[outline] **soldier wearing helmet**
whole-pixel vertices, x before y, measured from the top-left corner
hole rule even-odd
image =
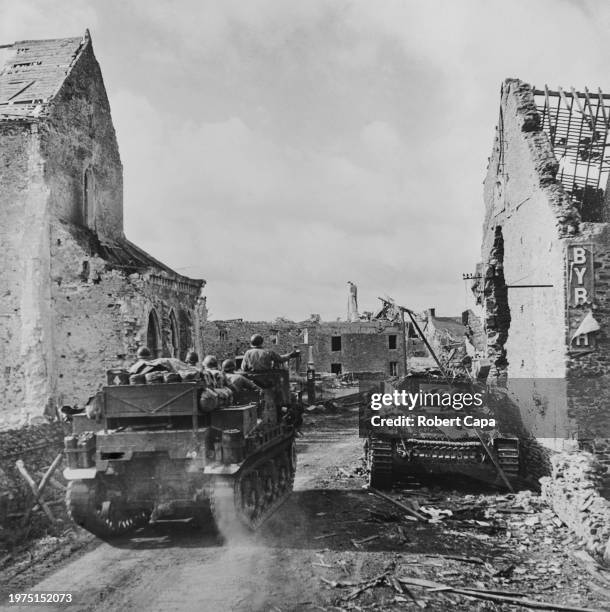
[[[213,387],[218,388],[228,386],[229,382],[225,375],[218,367],[218,362],[216,357],[212,355],[207,355],[202,362],[204,376],[209,380],[213,381]]]
[[[198,366],[199,358],[198,353],[192,350],[187,353],[187,354],[185,358],[186,363],[194,367]]]
[[[151,352],[149,348],[145,346],[141,346],[138,350],[136,355],[137,359],[135,363],[129,368],[129,374],[137,374],[142,372],[146,368],[150,366],[150,362],[152,358]]]
[[[298,355],[300,351],[294,351],[285,355],[281,355],[271,350],[262,348],[264,340],[260,334],[254,334],[250,340],[251,347],[244,355],[242,363],[242,370],[245,372],[250,371],[254,372],[267,370],[277,368],[283,363],[288,361]]]
[[[235,361],[231,359],[228,359],[222,362],[222,371],[228,379],[229,386],[233,391],[238,402],[240,395],[244,392],[253,391],[259,393],[261,392],[261,388],[252,381],[241,374],[236,372],[236,365]]]

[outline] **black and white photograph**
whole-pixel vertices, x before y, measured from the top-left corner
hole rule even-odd
[[[0,610],[115,612],[359,612],[417,610],[604,612],[610,609],[610,2],[596,0],[0,0]]]

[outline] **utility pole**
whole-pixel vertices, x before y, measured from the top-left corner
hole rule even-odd
[[[313,346],[310,345],[308,348],[308,361],[307,366],[306,379],[307,397],[308,405],[314,405],[315,401],[315,366],[313,356]]]
[[[400,313],[401,317],[402,337],[402,345],[403,369],[403,376],[407,376],[407,349],[408,335],[405,320],[404,312],[401,308]]]

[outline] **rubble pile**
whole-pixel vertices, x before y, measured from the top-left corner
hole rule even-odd
[[[593,454],[581,452],[577,453],[559,453],[551,459],[552,471],[551,476],[540,479],[542,497],[553,509],[559,518],[582,539],[587,550],[595,557],[610,566],[610,503],[598,493],[607,468],[599,463]]]
[[[319,531],[313,526],[313,541],[330,547],[317,553],[318,558],[313,563],[325,594],[339,609],[399,609],[394,606],[410,603],[430,610],[445,610],[456,606],[460,609],[492,609],[475,600],[487,600],[502,609],[517,605],[525,609],[596,610],[594,591],[606,598],[610,593],[610,574],[602,568],[583,550],[579,550],[578,538],[571,533],[537,493],[526,490],[513,494],[479,490],[472,493],[412,483],[409,488],[383,493],[365,486],[366,496],[359,505],[354,499],[349,511],[342,509],[340,522],[334,522]],[[349,471],[338,467],[332,481],[357,484],[362,477],[359,469]],[[362,572],[356,555],[364,550],[367,554],[366,572]],[[330,512],[318,512],[317,516],[328,520]]]

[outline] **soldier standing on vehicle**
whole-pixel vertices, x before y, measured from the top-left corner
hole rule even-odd
[[[260,334],[254,334],[250,340],[251,347],[244,355],[241,367],[244,372],[254,372],[267,370],[277,368],[283,363],[300,355],[299,351],[294,351],[285,355],[281,355],[271,350],[262,348],[264,340]]]

